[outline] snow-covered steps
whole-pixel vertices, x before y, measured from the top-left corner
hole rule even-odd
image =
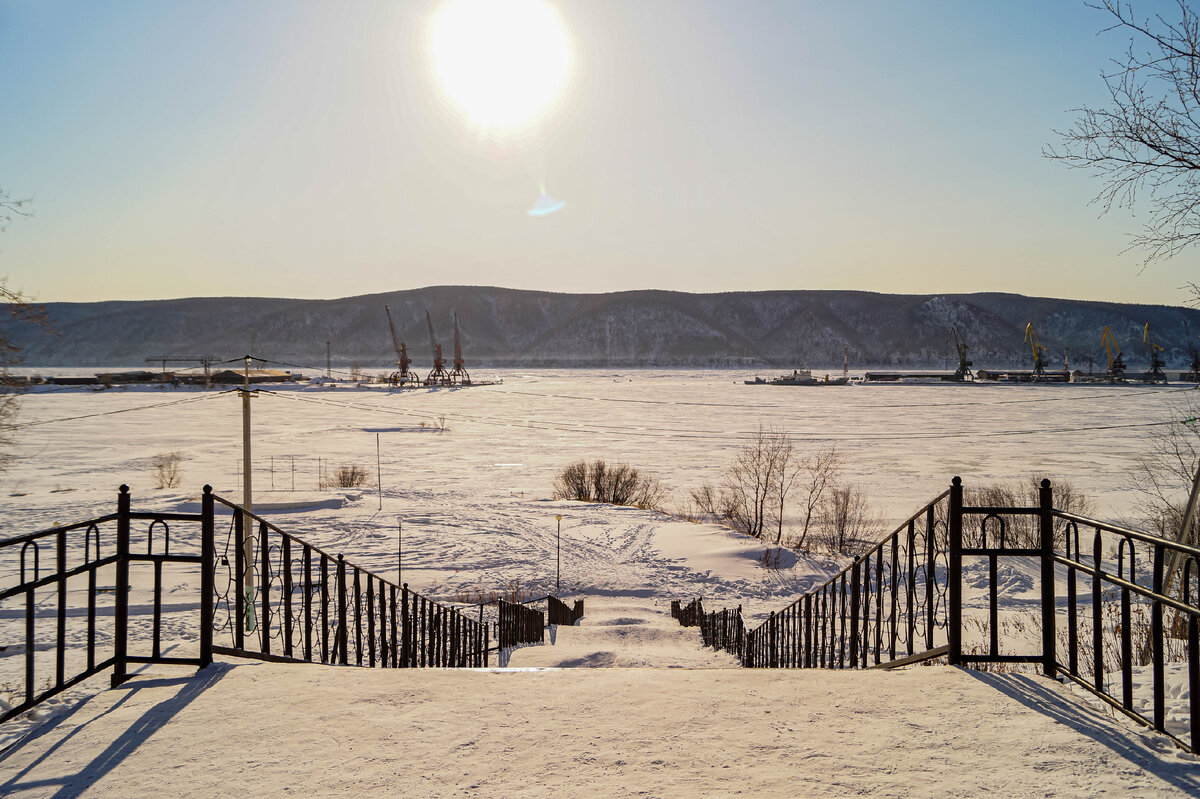
[[[513,651],[508,667],[605,668],[740,668],[734,656],[702,648],[697,628],[683,629],[669,615],[669,602],[648,598],[614,597],[587,597],[584,615],[578,626],[552,628],[545,645],[521,648]]]
[[[59,713],[0,757],[0,794],[17,799],[57,796],[102,797],[385,797],[541,799],[545,797],[756,797],[996,797],[1194,796],[1200,793],[1200,767],[1161,738],[1078,702],[1059,684],[1032,676],[979,674],[947,667],[915,667],[894,672],[667,669],[573,669],[507,672],[476,670],[391,670],[244,662],[216,665],[195,676],[146,675]]]

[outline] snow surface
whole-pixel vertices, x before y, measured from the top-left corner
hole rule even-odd
[[[1147,433],[1127,425],[1182,417],[1181,407],[1191,390],[1093,386],[859,386],[802,389],[743,385],[741,372],[615,371],[503,373],[503,386],[395,391],[350,386],[291,386],[253,399],[255,502],[279,527],[352,561],[395,579],[398,525],[403,525],[403,581],[422,592],[450,602],[476,592],[518,587],[542,595],[555,587],[556,513],[561,515],[562,595],[587,597],[590,624],[608,641],[580,643],[575,630],[562,630],[558,646],[516,651],[512,664],[718,666],[726,656],[699,650],[693,633],[657,623],[620,622],[637,615],[620,604],[640,600],[660,611],[670,599],[703,596],[708,607],[743,605],[748,616],[761,618],[837,571],[836,559],[799,557],[789,569],[764,569],[765,546],[715,525],[680,522],[659,512],[548,499],[554,475],[566,462],[597,456],[657,474],[678,498],[705,481],[714,481],[758,425],[773,426],[793,434],[801,450],[836,445],[844,455],[847,477],[860,484],[888,524],[894,525],[962,475],[968,486],[1035,475],[1068,480],[1094,500],[1101,518],[1113,518],[1130,511],[1125,476]],[[194,511],[204,482],[234,500],[241,499],[241,401],[233,393],[192,389],[47,390],[24,397],[15,461],[0,485],[0,536],[10,536],[113,511],[118,484],[132,485],[134,508]],[[196,617],[189,600],[199,576],[186,568],[168,569],[164,633],[170,655],[189,655]],[[781,686],[829,685],[828,702],[845,695],[873,697],[873,704],[917,706],[922,676],[937,670],[915,670],[912,684],[892,681],[890,690],[916,692],[879,704],[879,675],[779,676]],[[343,676],[343,669],[260,679],[330,683],[329,691],[349,691],[352,679],[399,681],[404,690],[432,697],[436,684],[474,690],[480,675]],[[14,601],[0,603],[0,698],[22,683],[20,608]],[[0,729],[0,747],[35,728],[39,718],[55,726],[83,711],[72,710],[74,700],[103,689],[103,677]],[[372,476],[371,484],[350,493],[319,489],[317,476],[342,464],[360,463]],[[152,479],[153,456],[177,450],[183,455],[183,488],[155,490]],[[133,575],[134,632],[144,635],[150,624],[148,569]],[[286,667],[247,666],[224,671],[213,690],[258,679],[249,675],[292,674]],[[1004,566],[1021,599],[1036,599],[1028,565]],[[50,640],[53,594],[39,593],[39,642]],[[769,678],[724,671],[734,693]],[[196,526],[172,528],[173,547],[195,545]],[[1130,741],[1128,757],[1156,757],[1135,733],[1121,732]],[[856,711],[856,728],[876,725],[870,702]],[[616,689],[615,677],[582,677],[597,691]],[[982,586],[968,574],[967,597],[982,608]],[[0,581],[10,584],[18,566],[10,560],[0,563]],[[1060,690],[1042,683],[1011,689],[1019,695]],[[375,714],[364,682],[364,697],[353,700],[357,712]],[[734,751],[747,744],[735,731],[718,740]],[[162,686],[163,703],[187,684]],[[988,679],[956,676],[964,685],[986,686]],[[818,734],[809,724],[796,727],[795,738]],[[775,696],[799,717],[792,700],[811,696]],[[725,750],[687,739],[711,756]],[[72,618],[69,638],[79,641],[80,625]],[[878,721],[900,737],[903,724]],[[375,485],[377,441],[382,490]],[[1057,761],[1072,775],[1071,755]],[[151,697],[159,688],[147,687],[133,693]],[[83,606],[80,592],[73,589],[72,606]],[[673,675],[681,692],[693,684]],[[869,766],[888,787],[878,762]],[[110,691],[93,701],[116,702]],[[628,690],[643,696],[653,685]]]
[[[171,676],[159,668],[57,717],[0,755],[0,793],[12,797],[269,796],[541,797],[562,795],[618,797],[953,796],[1059,797],[1195,795],[1200,789],[1200,771],[1194,758],[1067,697],[1061,685],[1020,675],[986,675],[945,667],[918,667],[892,672],[836,672],[693,668],[718,657],[701,650],[694,630],[668,637],[664,609],[650,600],[592,599],[580,627],[557,629],[558,644],[517,650],[508,669],[423,671],[221,662],[195,676]],[[535,662],[595,666],[606,651],[634,653],[626,665],[684,665],[692,668],[530,669]],[[616,639],[614,629],[651,631]]]

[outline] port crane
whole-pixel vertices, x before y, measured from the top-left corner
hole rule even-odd
[[[166,367],[169,362],[192,363],[198,363],[203,367],[205,383],[208,384],[211,377],[211,368],[217,359],[212,355],[156,355],[145,358],[146,363],[161,363],[164,381],[167,373]]]
[[[972,363],[968,358],[968,353],[971,349],[961,338],[958,332],[955,324],[951,324],[950,335],[947,340],[952,338],[957,352],[959,361],[957,369],[953,376],[953,380],[961,382],[975,379],[971,370]]]
[[[1105,349],[1108,364],[1107,375],[1110,382],[1116,383],[1125,381],[1125,375],[1126,365],[1123,359],[1123,353],[1110,328],[1107,324],[1102,331],[1101,342]]]
[[[1047,351],[1045,347],[1041,345],[1032,323],[1033,322],[1029,322],[1026,328],[1024,342],[1030,344],[1032,349],[1034,364],[1032,380],[1043,380],[1047,378],[1045,370],[1046,362],[1046,355]]]
[[[460,342],[460,334],[456,312],[454,315],[454,353],[453,368],[448,376],[450,384],[458,385],[471,385],[471,378],[465,369]]]
[[[433,368],[424,381],[425,386],[450,385],[450,377],[445,368],[445,362],[440,344],[437,343],[429,311],[426,309],[426,315],[431,345],[433,353]]]
[[[1142,379],[1143,383],[1167,383],[1167,377],[1162,368],[1165,364],[1160,354],[1166,349],[1155,343],[1150,334],[1149,323],[1146,322],[1143,333],[1143,342],[1149,344],[1151,359],[1150,370],[1143,375]]]
[[[421,381],[409,368],[412,362],[407,354],[406,345],[398,338],[390,312],[390,308],[385,304],[385,312],[387,316],[389,328],[397,359],[397,370],[389,376],[389,383],[402,387],[407,384],[416,385]]]

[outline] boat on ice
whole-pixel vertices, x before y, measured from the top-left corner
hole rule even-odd
[[[791,374],[782,375],[772,379],[767,379],[757,376],[752,380],[743,381],[747,385],[809,386],[832,385],[843,385],[849,382],[847,377],[831,378],[827,375],[822,379],[814,378],[810,369],[794,369]]]

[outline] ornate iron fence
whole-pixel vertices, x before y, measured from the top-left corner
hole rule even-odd
[[[948,491],[935,498],[875,546],[829,580],[775,613],[753,630],[739,630],[734,620],[742,620],[741,609],[723,616],[722,625],[731,625],[745,666],[771,668],[850,668],[906,662],[913,657],[945,654],[939,645],[946,637],[949,623],[946,580]]]
[[[186,611],[199,618],[185,626],[191,635],[191,642],[172,641],[170,647],[189,643],[197,655],[188,657],[164,655],[163,569],[168,566],[182,564],[201,567],[200,593],[211,592],[211,570],[203,567],[212,561],[211,535],[172,536],[171,523],[196,523],[210,531],[202,514],[131,512],[129,486],[120,486],[116,512],[84,521],[0,540],[0,574],[17,577],[15,584],[0,590],[0,603],[20,597],[20,609],[4,618],[19,619],[23,634],[20,699],[0,715],[2,722],[111,667],[113,686],[127,680],[129,664],[164,663],[203,667],[212,661],[211,603],[193,602]],[[139,600],[149,590],[148,605],[130,607],[131,578],[148,567],[152,573],[150,589],[138,589]],[[149,628],[129,625],[131,617],[149,615]],[[144,521],[145,552],[140,534],[135,540],[134,525]],[[52,614],[39,610],[46,600],[54,607]],[[80,593],[85,608],[71,607]]]
[[[299,539],[205,487],[199,513],[132,512],[128,486],[120,486],[116,512],[79,522],[0,540],[0,624],[9,625],[24,642],[0,647],[0,681],[20,684],[17,699],[0,716],[0,723],[110,668],[114,686],[128,679],[130,664],[210,665],[215,654],[271,660],[398,668],[488,666],[490,650],[543,641],[546,612],[501,602],[495,647],[481,611],[477,620]],[[199,588],[189,596],[170,594],[171,604],[165,604],[164,568],[189,567],[199,572]],[[583,613],[582,599],[569,607],[555,597],[544,597],[557,623],[574,623]],[[221,541],[217,534],[218,506],[230,513]],[[137,523],[144,523],[144,538],[133,533]],[[184,656],[170,654],[180,647],[193,650]]]
[[[216,557],[215,603],[216,653],[269,659],[392,668],[487,666],[490,636],[486,624],[355,565],[340,555],[334,556],[287,533],[262,518],[214,494],[212,500],[227,507],[232,514],[220,554]]]
[[[950,489],[820,587],[804,595],[750,631],[742,626],[740,610],[704,614],[698,599],[687,606],[672,602],[672,614],[683,623],[697,617],[705,645],[740,654],[744,666],[772,668],[886,668],[945,657],[950,664],[996,669],[1037,666],[1043,675],[1073,682],[1140,723],[1161,732],[1187,751],[1200,752],[1200,548],[1055,509],[1050,481],[1041,481],[1036,507],[966,506],[961,479],[955,476]],[[964,560],[986,562],[986,609],[964,605]],[[1036,567],[1038,591],[1022,584],[1010,585],[1001,565],[1014,557]],[[978,637],[964,643],[964,629]]]

